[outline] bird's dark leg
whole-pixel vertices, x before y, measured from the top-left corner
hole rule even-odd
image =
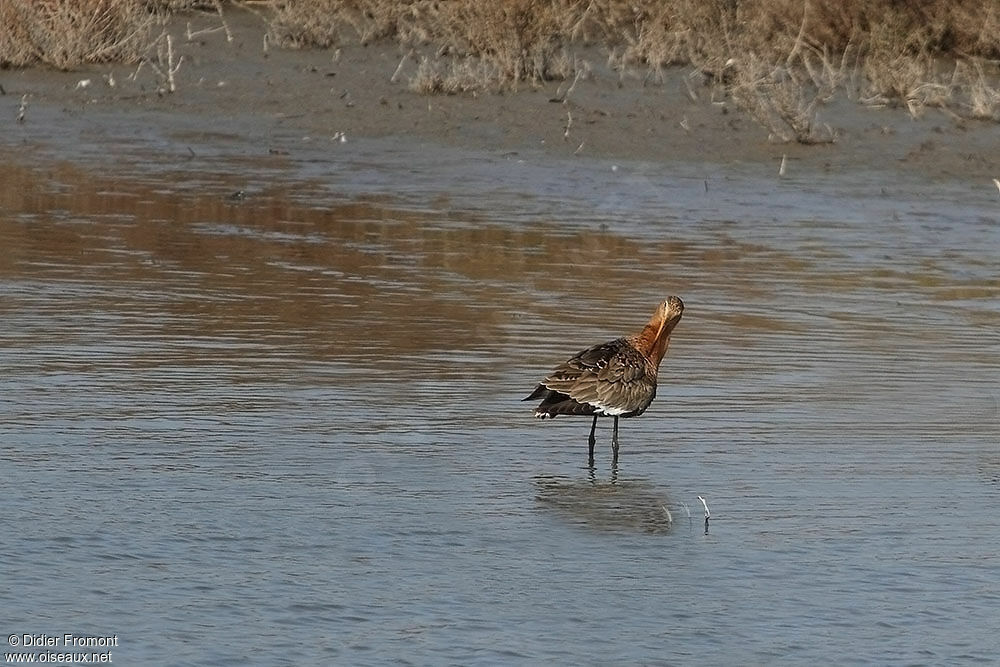
[[[594,452],[596,440],[595,437],[595,433],[597,422],[597,415],[594,415],[592,426],[589,437],[589,466],[594,467]]]
[[[613,455],[612,465],[615,466],[617,465],[619,449],[618,428],[619,417],[615,415],[614,420],[612,443]]]

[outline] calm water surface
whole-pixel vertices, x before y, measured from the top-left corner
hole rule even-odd
[[[817,174],[780,180],[752,169],[546,161],[520,156],[473,157],[359,142],[351,152],[312,161],[213,158],[186,170],[147,165],[112,176],[50,161],[0,167],[0,462],[4,470],[0,518],[0,625],[9,633],[118,635],[114,664],[750,664],[991,662],[1000,651],[1000,201],[980,184],[933,183],[875,174]],[[688,307],[661,372],[659,398],[642,418],[623,421],[621,466],[610,469],[610,424],[602,424],[597,469],[586,469],[587,420],[535,421],[521,399],[548,369],[582,347],[637,330],[666,295],[681,294]],[[712,510],[707,535],[699,494]]]

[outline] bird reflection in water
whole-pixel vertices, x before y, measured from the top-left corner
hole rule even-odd
[[[599,481],[591,467],[588,479],[576,480],[560,476],[539,476],[534,479],[537,491],[536,499],[542,508],[552,511],[562,519],[574,524],[600,531],[623,532],[667,533],[673,526],[670,510],[671,501],[665,492],[654,487],[647,479],[619,479],[617,468],[613,468],[610,479]]]

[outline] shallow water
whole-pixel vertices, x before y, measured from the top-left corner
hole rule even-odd
[[[5,475],[0,536],[0,619],[9,633],[118,635],[115,664],[609,664],[989,663],[1000,651],[995,629],[1000,599],[1000,205],[982,189],[872,174],[809,174],[780,180],[751,168],[546,161],[531,155],[476,156],[368,141],[306,159],[202,157],[183,167],[141,158],[148,146],[137,140],[118,171],[104,176],[46,159],[0,168],[1,459]],[[642,418],[623,421],[621,465],[610,470],[609,424],[602,424],[597,468],[585,468],[588,420],[535,421],[521,399],[550,367],[587,345],[637,330],[667,294],[681,294],[688,306],[661,372],[659,398]],[[713,512],[707,535],[699,494]]]

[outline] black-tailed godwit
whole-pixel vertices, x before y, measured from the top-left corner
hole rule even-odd
[[[638,335],[620,338],[585,349],[554,369],[525,400],[542,399],[533,414],[539,418],[553,418],[558,415],[594,415],[589,438],[589,466],[594,464],[595,432],[598,416],[614,416],[612,443],[614,466],[617,462],[619,446],[618,435],[618,419],[641,415],[655,398],[658,368],[667,351],[672,331],[681,319],[685,305],[679,297],[671,296],[658,305],[651,319]]]

